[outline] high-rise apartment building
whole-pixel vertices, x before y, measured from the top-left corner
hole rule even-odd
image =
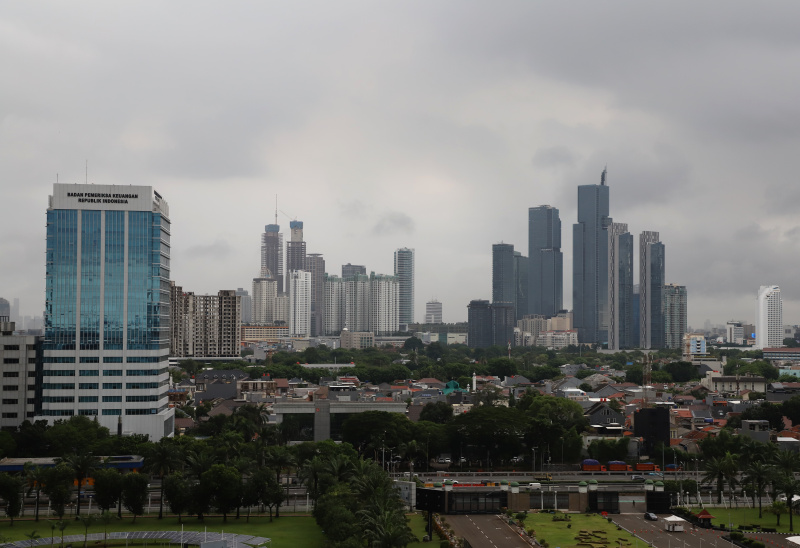
[[[726,342],[729,344],[743,345],[745,340],[745,334],[743,324],[741,321],[730,320],[726,325]]]
[[[35,409],[37,382],[37,368],[41,369],[42,337],[31,335],[15,335],[16,323],[9,321],[9,315],[0,315],[0,366],[2,370],[2,412],[0,416],[0,426],[3,430],[14,429],[21,425],[25,420],[31,420],[35,415]]]
[[[34,418],[52,421],[75,415],[95,416],[100,424],[116,432],[119,422],[123,431],[149,435],[154,442],[174,433],[174,413],[168,402],[170,331],[170,226],[168,204],[150,186],[132,186],[55,184],[47,209],[45,331],[43,350],[41,399]]]
[[[492,303],[507,303],[516,309],[516,298],[517,292],[515,271],[514,246],[510,244],[501,243],[492,245]]]
[[[414,322],[415,275],[415,267],[414,250],[407,248],[398,248],[394,254],[394,274],[397,278],[399,286],[398,311],[399,311],[399,323],[406,326]]]
[[[535,346],[539,344],[539,340],[542,333],[548,330],[548,319],[543,315],[534,314],[536,315],[526,315],[521,319],[517,321],[517,326],[523,335],[527,334],[530,336],[522,340],[529,340],[529,346]]]
[[[287,243],[286,268],[287,276],[292,270],[304,271],[306,268],[306,243],[303,238],[303,221],[290,221],[290,239]]]
[[[261,265],[260,278],[272,278],[277,281],[278,288],[278,292],[284,292],[284,279],[283,238],[278,224],[270,224],[265,226],[265,231],[262,235],[261,242]]]
[[[288,285],[289,317],[289,335],[293,337],[310,337],[311,329],[311,276],[310,272],[299,270],[290,270],[288,274],[289,286]]]
[[[426,309],[425,324],[438,324],[442,323],[442,303],[437,300],[433,300],[426,303]]]
[[[581,343],[604,343],[607,339],[608,315],[608,228],[612,221],[609,215],[609,188],[606,184],[606,171],[603,170],[600,185],[583,185],[578,187],[578,222],[573,225],[573,321]]]
[[[311,336],[316,337],[322,335],[323,329],[324,301],[325,293],[324,288],[325,262],[322,255],[314,253],[306,255],[306,265],[305,270],[309,272],[311,277]]]
[[[366,266],[362,265],[353,265],[349,263],[341,266],[341,270],[342,272],[341,276],[343,279],[357,274],[366,275]]]
[[[345,326],[346,314],[347,307],[346,288],[344,280],[337,276],[325,274],[324,285],[325,297],[324,301],[323,332],[324,335],[339,335]]]
[[[345,326],[349,331],[358,332],[362,332],[369,331],[370,326],[369,322],[370,300],[370,281],[368,276],[359,274],[350,277],[344,280],[346,305],[345,306]]]
[[[608,263],[609,267],[608,302],[609,309],[608,348],[612,350],[628,349],[633,347],[632,332],[639,327],[633,325],[633,252],[634,248],[633,237],[628,231],[627,224],[621,223],[612,223],[608,231],[609,241],[608,247],[609,251]]]
[[[171,282],[170,303],[170,355],[174,357],[214,358],[221,357],[239,358],[241,350],[241,297],[232,290],[223,290],[214,295],[197,295],[192,292],[184,292],[183,288]]]
[[[563,256],[561,250],[561,223],[558,209],[547,205],[529,208],[528,257],[529,266],[528,271],[527,314],[543,315],[549,317],[554,315],[563,307]]]
[[[492,316],[489,300],[471,300],[468,306],[468,334],[467,343],[470,348],[486,348],[492,345],[493,336],[492,323]]]
[[[370,329],[376,336],[396,334],[399,327],[398,317],[399,283],[396,276],[377,274],[373,272],[370,276]]]
[[[683,337],[687,330],[687,292],[685,286],[673,284],[665,284],[663,291],[663,306],[665,337],[665,348],[676,349],[681,349],[683,342]]]
[[[252,323],[256,325],[270,325],[274,323],[276,319],[277,300],[278,294],[277,289],[278,285],[278,281],[270,277],[271,278],[254,278],[252,284],[252,306],[253,310],[252,319]]]
[[[10,320],[11,314],[11,306],[8,300],[0,297],[0,317],[9,318]]]
[[[761,349],[768,348],[777,348],[783,346],[783,334],[782,301],[780,287],[776,285],[766,285],[760,287],[756,299],[755,348]]]
[[[664,348],[663,297],[663,289],[665,281],[665,245],[659,241],[659,232],[645,231],[640,234],[639,247],[639,267],[640,281],[639,285],[640,301],[640,347],[647,349]]]
[[[252,324],[252,298],[248,291],[243,288],[237,288],[236,295],[240,297],[241,303],[241,324],[248,325]]]

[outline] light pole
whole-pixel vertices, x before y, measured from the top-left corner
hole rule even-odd
[[[536,451],[537,447],[535,445],[532,449],[533,453],[532,470],[534,473],[536,470],[536,465],[535,467],[536,461]]]

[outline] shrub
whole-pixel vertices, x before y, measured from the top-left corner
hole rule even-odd
[[[447,540],[441,540],[440,543],[440,548],[449,548],[450,546],[450,542]]]
[[[567,526],[567,528],[571,528],[572,524],[570,523],[568,523]]]
[[[527,512],[519,512],[514,516],[517,520],[522,521],[524,521],[527,517]]]
[[[741,541],[744,537],[743,533],[739,531],[732,531],[730,534],[730,538],[733,540],[737,541]]]

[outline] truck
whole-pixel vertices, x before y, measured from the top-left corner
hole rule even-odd
[[[607,465],[606,467],[608,471],[613,472],[626,472],[631,470],[631,468],[626,462],[622,461],[608,461]]]
[[[643,463],[637,463],[633,466],[635,471],[650,472],[660,472],[660,467],[651,462],[647,462]]]
[[[667,464],[664,471],[667,473],[674,473],[682,470],[681,466],[677,464]]]
[[[598,460],[592,459],[584,459],[581,464],[581,471],[587,472],[595,472],[606,471],[606,467],[600,464]]]

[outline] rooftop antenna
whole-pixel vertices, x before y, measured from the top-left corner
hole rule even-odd
[[[606,165],[603,170],[601,176],[601,186],[605,186],[606,184],[607,169],[607,165]]]

